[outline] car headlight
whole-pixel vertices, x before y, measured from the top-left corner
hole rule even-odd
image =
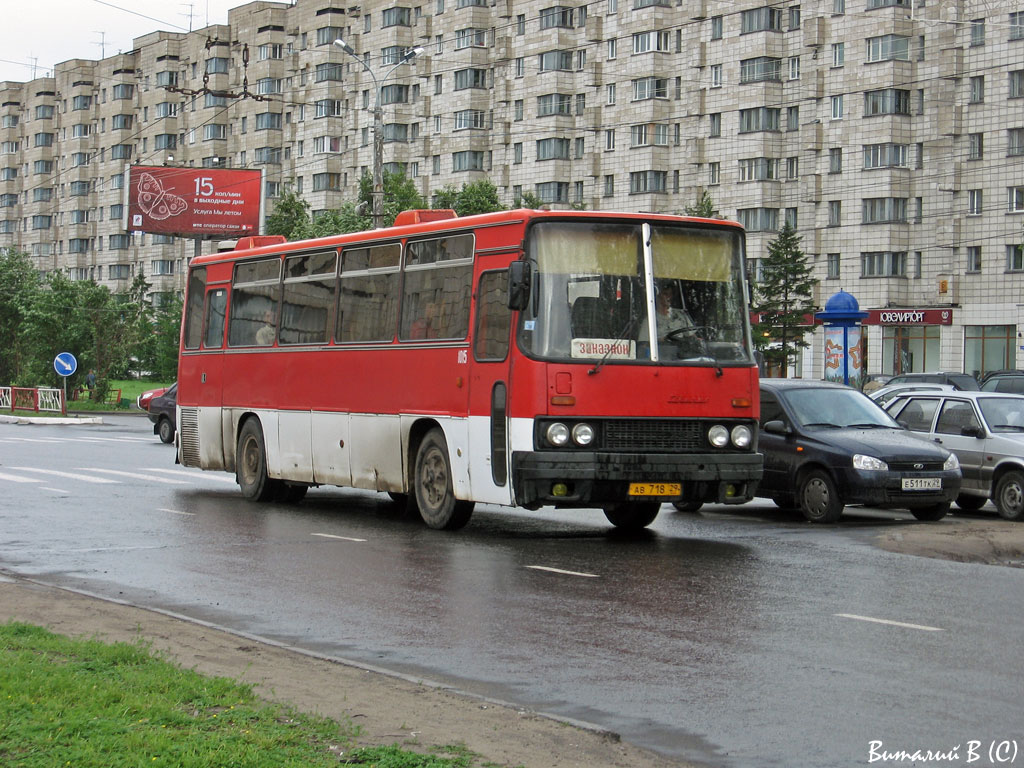
[[[960,469],[960,463],[956,454],[950,453],[949,457],[945,461],[943,466],[943,470],[948,471],[956,470]]]
[[[713,425],[708,432],[708,439],[712,446],[718,448],[723,448],[729,443],[729,432],[723,425]]]
[[[853,467],[858,470],[881,471],[888,470],[888,465],[883,461],[875,457],[861,454],[854,454],[853,459]]]
[[[731,441],[734,446],[741,449],[745,449],[751,446],[752,440],[752,431],[747,425],[736,425],[731,432]]]
[[[565,446],[568,442],[570,435],[569,429],[565,424],[556,422],[552,424],[547,428],[546,437],[549,443],[554,446],[559,447]]]
[[[571,433],[573,441],[580,446],[585,446],[589,445],[593,442],[595,433],[593,428],[588,424],[584,423],[580,423],[573,426]]]

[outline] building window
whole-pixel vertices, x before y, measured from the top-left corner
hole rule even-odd
[[[1007,266],[1006,267],[1007,271],[1016,272],[1024,271],[1024,246],[1017,244],[1010,244],[1006,245]]]
[[[983,158],[984,146],[983,137],[983,133],[971,133],[968,137],[969,142],[968,153],[968,160],[979,160]]]
[[[779,177],[779,160],[774,158],[761,157],[757,158],[741,159],[738,166],[739,170],[739,181],[754,181],[777,180]]]
[[[841,201],[834,200],[828,202],[828,226],[836,227],[841,225]]]
[[[631,147],[656,146],[668,146],[669,142],[669,126],[664,124],[643,124],[631,126]]]
[[[569,159],[570,155],[570,140],[566,138],[549,138],[536,141],[536,159],[540,161],[554,159]]]
[[[572,99],[571,95],[563,94],[549,94],[537,97],[537,109],[538,117],[561,114],[564,115],[570,115],[572,110]]]
[[[720,15],[712,17],[710,21],[711,31],[711,40],[720,40],[723,36],[723,17]]]
[[[969,103],[980,103],[984,102],[985,88],[985,79],[983,75],[970,77],[969,82]]]
[[[408,27],[412,26],[412,15],[411,8],[405,7],[395,7],[383,10],[382,15],[382,27],[403,26]]]
[[[470,68],[456,71],[454,76],[455,90],[459,90],[473,88],[487,88],[487,75],[488,69]]]
[[[981,215],[983,210],[983,190],[979,189],[968,190],[968,215]]]
[[[882,143],[863,146],[863,169],[871,169],[897,167],[907,167],[908,144]]]
[[[1024,97],[1024,70],[1010,71],[1008,75],[1009,80],[1008,87],[1008,98],[1020,98]]]
[[[910,115],[910,91],[903,89],[889,88],[865,92],[864,116],[869,116],[893,114]]]
[[[861,277],[889,277],[893,276],[906,277],[907,252],[903,251],[895,252],[884,251],[886,252],[861,252]]]
[[[985,41],[985,19],[975,19],[970,22],[970,43],[971,47],[984,45]]]
[[[775,8],[764,7],[741,12],[741,34],[745,34],[763,31],[782,31],[782,10]]]
[[[1007,130],[1007,156],[1017,156],[1024,155],[1024,128],[1012,128]]]
[[[535,191],[536,196],[544,203],[569,203],[569,182],[545,182],[536,184]]]
[[[907,222],[907,198],[882,197],[884,198],[866,198],[862,200],[862,224]]]
[[[964,329],[965,344],[964,355],[964,370],[979,379],[990,371],[1010,369],[1015,369],[1016,325],[975,326],[967,325]]]
[[[716,185],[720,184],[720,162],[710,162],[708,165],[709,174],[708,175],[708,181],[709,185]]]
[[[831,120],[840,120],[843,118],[844,104],[844,98],[843,94],[831,96]]]
[[[1008,187],[1008,212],[1015,213],[1024,212],[1024,186]]]
[[[836,279],[840,277],[840,264],[841,262],[839,253],[827,253],[827,278],[832,279]]]
[[[314,78],[314,82],[343,81],[343,65],[339,63],[324,62],[317,65],[315,71]]]
[[[740,83],[748,83],[781,80],[781,59],[773,57],[758,57],[750,59],[742,60],[740,64]]]
[[[557,50],[545,52],[539,55],[539,72],[554,71],[572,71],[573,67],[573,60],[572,51],[568,50]]]
[[[518,142],[513,145],[513,164],[521,164],[523,161],[523,144],[520,142]]]
[[[800,57],[791,57],[788,59],[789,79],[793,80],[799,79],[800,75]]]
[[[204,127],[204,140],[223,140],[227,138],[227,124],[206,124]]]
[[[1009,13],[1009,23],[1010,29],[1009,36],[1009,40],[1015,40],[1024,39],[1024,11]]]
[[[668,78],[647,77],[638,79],[632,81],[633,91],[633,101],[636,101],[659,98],[668,98]]]
[[[615,129],[605,129],[605,150],[610,151],[615,149]]]
[[[967,246],[967,259],[966,272],[980,273],[982,269],[981,250],[981,246]]]
[[[716,64],[710,66],[710,87],[714,88],[718,88],[722,86],[723,82],[722,76],[723,68],[721,64]]]
[[[670,33],[667,31],[648,31],[650,32],[634,33],[632,37],[633,43],[633,54],[640,54],[653,51],[666,52],[670,51]]]
[[[749,232],[770,231],[778,231],[778,218],[779,210],[776,208],[749,208],[737,210],[739,223]]]
[[[650,170],[650,171],[630,172],[630,194],[663,193],[667,191],[667,171],[660,171]]]
[[[484,151],[479,151],[468,150],[453,153],[452,157],[453,161],[453,172],[466,171],[480,171],[485,170],[484,163]]]
[[[154,148],[157,150],[173,150],[177,148],[177,134],[160,134],[154,137]]]
[[[479,28],[466,28],[455,31],[455,50],[460,50],[471,47],[486,47],[486,30]],[[397,62],[398,58],[394,60]]]
[[[837,68],[844,66],[845,60],[845,42],[832,43],[832,66]]]
[[[739,114],[740,118],[740,133],[744,133],[764,131],[778,131],[780,123],[780,109],[773,107],[757,107],[755,108],[741,109]]]
[[[922,372],[938,369],[940,342],[940,326],[924,325],[922,326],[882,326],[882,373],[895,374],[910,372]]]
[[[709,137],[721,137],[721,113],[711,113],[709,116]]]
[[[230,59],[223,57],[213,57],[206,60],[205,64],[206,66],[205,73],[213,74],[228,73],[229,71]]]
[[[867,59],[869,63],[893,60],[909,61],[909,36],[889,34],[867,39]]]
[[[470,109],[460,111],[455,113],[455,130],[474,129],[485,129],[488,127],[487,122],[487,113],[482,110]]]
[[[603,182],[603,193],[604,197],[610,197],[614,196],[614,175],[605,175]]]

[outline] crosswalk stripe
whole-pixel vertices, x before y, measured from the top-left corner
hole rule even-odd
[[[180,485],[188,485],[186,481],[166,478],[156,477],[146,474],[119,470],[115,470],[91,467],[74,468],[78,471],[93,472],[120,476],[152,482]]]
[[[99,477],[93,477],[85,475],[54,470],[29,467],[17,467],[13,466],[8,469],[20,471],[32,472],[49,475],[75,479],[96,484],[118,484],[120,481]]]
[[[34,478],[27,478],[14,475],[10,475],[5,473],[0,473],[0,480],[5,480],[17,483],[35,483],[42,482],[41,480]]]

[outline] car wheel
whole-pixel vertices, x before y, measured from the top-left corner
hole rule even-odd
[[[687,512],[694,513],[698,511],[703,507],[704,501],[694,500],[692,501],[684,501],[672,502],[675,509],[682,512]]]
[[[819,523],[833,523],[839,520],[844,508],[844,504],[838,493],[835,483],[824,470],[811,470],[804,475],[799,484],[798,491],[798,501],[800,509],[808,521]]]
[[[976,511],[982,508],[988,500],[986,497],[961,494],[956,499],[956,503],[959,508],[966,511]]]
[[[950,507],[950,502],[942,502],[936,504],[924,507],[913,508],[909,509],[915,518],[922,521],[937,521],[942,519],[948,514]]]
[[[417,453],[414,472],[416,504],[422,520],[433,529],[455,530],[463,527],[469,522],[475,503],[456,499],[453,490],[448,450],[442,429],[436,428],[427,433],[420,444]]]
[[[168,417],[161,417],[158,427],[158,434],[161,441],[166,444],[173,443],[175,431],[175,426]]]
[[[1000,515],[1007,520],[1019,520],[1024,518],[1024,473],[1014,470],[1007,472],[1001,476],[996,485],[993,500]]]
[[[240,431],[236,452],[236,481],[239,485],[243,496],[248,499],[261,502],[273,499],[277,493],[279,482],[268,477],[266,471],[266,456],[264,438],[259,419],[249,418]]]
[[[638,531],[650,525],[656,519],[661,507],[661,502],[624,502],[609,505],[604,508],[604,513],[609,522],[620,530],[631,531]]]

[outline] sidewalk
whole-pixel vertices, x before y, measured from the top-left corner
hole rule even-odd
[[[182,666],[210,675],[225,676],[253,684],[261,696],[293,705],[300,710],[342,720],[349,718],[363,729],[360,745],[399,743],[409,749],[424,750],[430,746],[460,743],[481,756],[481,762],[528,768],[678,768],[683,764],[619,741],[617,735],[591,727],[579,727],[518,708],[462,694],[429,681],[382,673],[368,668],[235,634],[198,622],[43,585],[0,572],[0,621],[14,620],[43,626],[62,635],[92,637],[111,642],[144,639]]]

